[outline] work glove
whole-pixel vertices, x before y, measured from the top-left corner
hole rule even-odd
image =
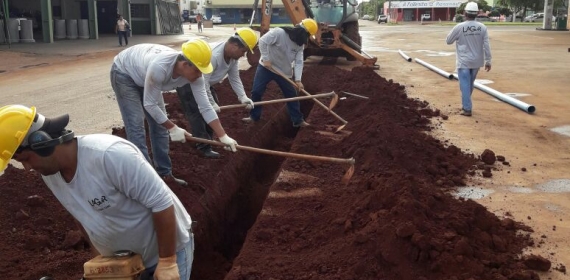
[[[300,81],[295,81],[295,85],[296,84],[298,89],[300,90],[304,89],[304,86],[302,82]]]
[[[214,110],[218,113],[222,112],[221,111],[221,109],[218,104],[214,102],[214,103],[211,104]]]
[[[239,101],[243,104],[247,104],[246,109],[249,110],[253,109],[254,108],[254,104],[252,100],[246,96],[244,96],[239,99]]]
[[[184,143],[186,142],[185,134],[188,133],[187,131],[175,125],[174,127],[168,130],[171,140],[171,141],[175,142],[179,142]]]
[[[220,142],[226,144],[226,148],[225,146],[224,149],[230,151],[235,152],[237,151],[236,147],[237,143],[234,139],[230,138],[226,133],[225,135],[219,138]]]
[[[164,258],[159,258],[159,261],[154,273],[154,280],[180,280],[179,270],[177,264],[176,259],[176,255]]]

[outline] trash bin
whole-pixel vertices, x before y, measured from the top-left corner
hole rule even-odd
[[[567,24],[567,17],[565,16],[559,16],[556,20],[557,31],[558,30],[566,30]]]

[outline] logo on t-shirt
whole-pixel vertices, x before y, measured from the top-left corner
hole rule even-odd
[[[88,201],[91,206],[95,209],[99,211],[102,211],[110,207],[111,207],[110,203],[106,197],[107,196],[101,196],[101,198],[95,198]]]

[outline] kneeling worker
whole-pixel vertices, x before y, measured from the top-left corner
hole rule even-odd
[[[217,112],[220,112],[216,93],[212,86],[222,81],[227,75],[231,86],[241,104],[248,104],[246,108],[250,110],[254,107],[253,102],[246,94],[241,80],[239,76],[238,61],[248,51],[252,51],[258,41],[257,33],[249,28],[241,28],[225,42],[211,44],[212,50],[212,54],[211,63],[213,68],[212,72],[208,74],[204,73],[205,87],[210,103]],[[212,140],[212,130],[202,116],[199,109],[193,93],[194,88],[190,85],[186,85],[177,89],[178,95],[184,110],[187,119],[191,127],[192,136]],[[215,152],[209,144],[198,143],[195,147],[207,158],[220,158],[219,153]]]

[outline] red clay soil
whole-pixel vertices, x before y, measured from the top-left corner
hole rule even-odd
[[[231,153],[215,148],[225,157],[217,161],[200,158],[191,144],[174,143],[170,146],[175,175],[189,181],[190,187],[170,186],[180,198],[195,221],[196,250],[192,279],[223,279],[229,270],[228,279],[539,279],[534,272],[527,270],[518,256],[523,248],[533,244],[527,234],[517,234],[517,230],[530,231],[527,227],[508,219],[501,220],[473,201],[458,200],[446,193],[446,188],[463,184],[466,174],[472,171],[478,159],[427,135],[433,118],[439,115],[424,102],[408,99],[402,86],[382,78],[371,71],[358,68],[348,72],[328,66],[308,67],[303,79],[309,92],[345,91],[368,96],[369,100],[348,97],[334,110],[349,121],[343,139],[332,140],[321,135],[341,124],[316,106],[308,119],[312,127],[300,129],[294,144],[295,133],[281,105],[264,106],[263,120],[253,125],[243,125],[240,120],[248,114],[240,109],[220,113],[225,130],[242,145],[288,150],[291,144],[294,151],[309,154],[357,159],[356,171],[348,185],[340,184],[340,178],[348,166],[292,160],[243,152]],[[92,257],[79,236],[71,218],[36,174],[9,167],[0,179],[0,222],[0,269],[3,279],[37,279],[48,274],[57,280],[81,278],[83,263]],[[182,127],[185,121],[175,94],[166,94],[167,109],[172,119]],[[273,184],[283,161],[283,170],[302,173],[316,178],[303,181],[283,180]],[[226,81],[217,87],[221,105],[237,103],[236,99]],[[309,187],[318,189],[318,195],[292,198],[271,195],[277,193],[292,193]],[[246,91],[250,92],[255,68],[241,73]],[[281,96],[273,83],[269,88],[266,100]],[[302,102],[305,109],[310,108],[312,101]],[[124,130],[114,130],[115,134],[124,135]],[[263,204],[270,187],[271,194]]]

